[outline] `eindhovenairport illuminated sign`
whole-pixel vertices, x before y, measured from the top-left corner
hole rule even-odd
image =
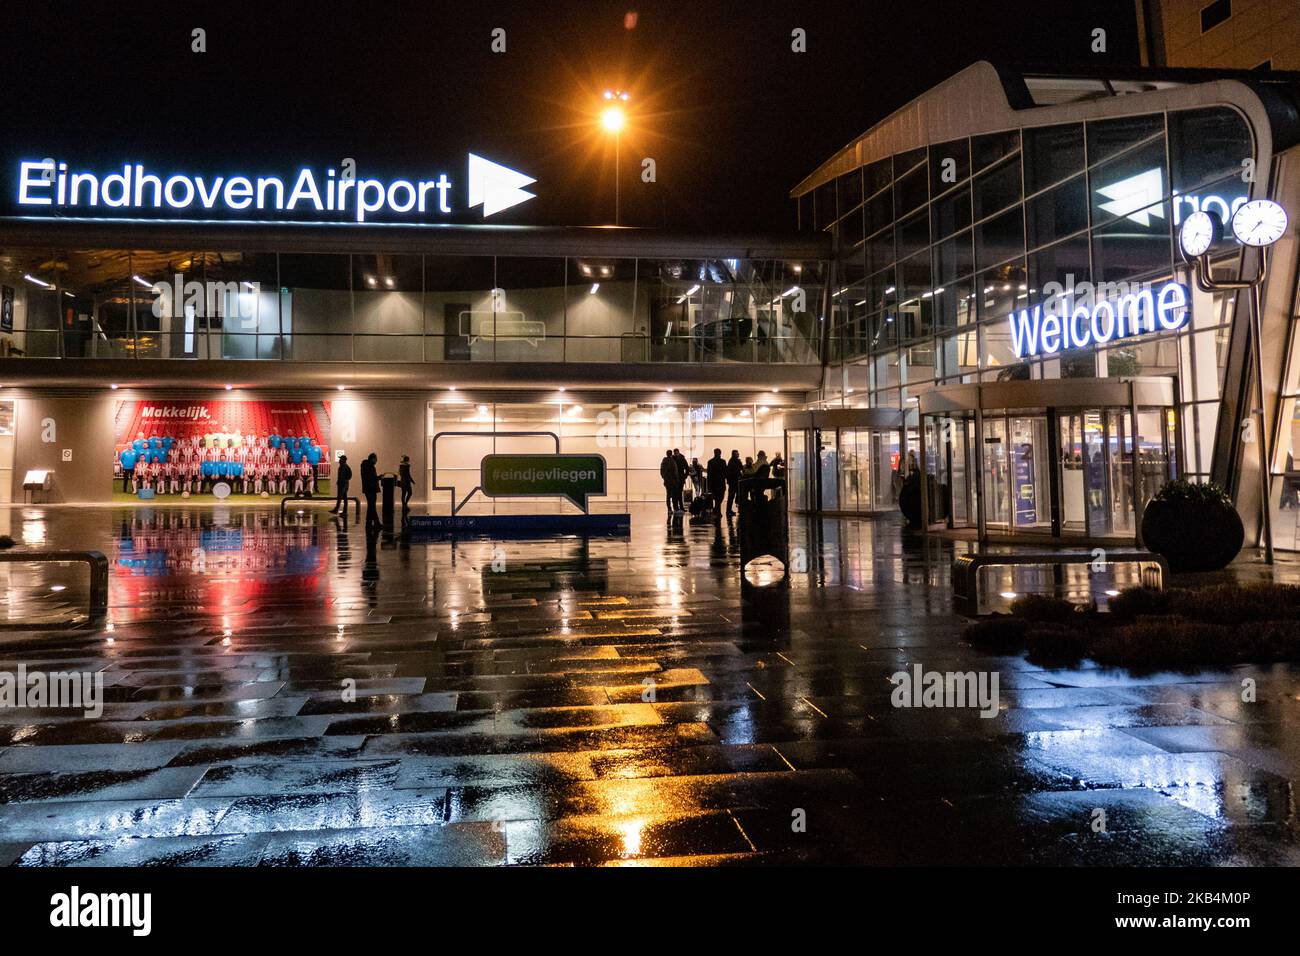
[[[436,221],[462,208],[481,207],[483,219],[536,197],[522,188],[536,181],[531,177],[472,153],[468,155],[464,204],[459,204],[454,181],[442,170],[426,178],[375,178],[346,169],[301,167],[289,175],[196,174],[154,169],[143,163],[127,163],[107,169],[91,170],[52,158],[18,161],[16,172],[16,202],[19,215],[106,218],[165,218],[185,220],[230,219],[303,222]]]
[[[1011,313],[1008,317],[1013,349],[1018,358],[1056,354],[1063,351],[1101,345],[1123,339],[1181,329],[1187,324],[1189,299],[1186,286],[1172,281],[1155,288],[1137,289],[1104,301],[1074,304],[1070,298],[1058,297],[1059,304],[1054,310],[1041,305]]]

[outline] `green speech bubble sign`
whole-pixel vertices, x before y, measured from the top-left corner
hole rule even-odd
[[[586,513],[588,497],[606,494],[606,461],[602,455],[551,454],[491,454],[482,458],[480,483],[483,494],[490,497],[526,497],[559,496],[566,497]]]

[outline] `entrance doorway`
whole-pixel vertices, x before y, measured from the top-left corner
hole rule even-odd
[[[1113,381],[1089,379],[1078,382],[1032,381],[940,389],[923,399],[922,414],[926,525],[929,530],[974,532],[980,537],[1041,537],[1086,540],[1137,539],[1143,507],[1165,482],[1178,475],[1177,434],[1172,379]],[[1097,403],[1076,404],[1089,397],[1100,399]]]
[[[902,412],[885,409],[826,409],[785,415],[786,460],[789,464],[789,500],[793,510],[812,513],[873,514],[894,510],[904,465]]]

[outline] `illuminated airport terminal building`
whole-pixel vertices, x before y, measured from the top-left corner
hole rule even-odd
[[[871,462],[870,429],[844,427],[847,406],[903,412],[909,448],[924,463],[926,526],[959,535],[1132,540],[1146,499],[1171,476],[1216,480],[1231,490],[1248,528],[1258,528],[1258,446],[1248,420],[1254,408],[1248,292],[1202,292],[1178,249],[1179,226],[1200,209],[1224,223],[1224,235],[1208,250],[1214,278],[1250,277],[1259,260],[1227,228],[1233,214],[1250,199],[1268,198],[1293,211],[1300,208],[1300,76],[1145,70],[1126,78],[1038,76],[1002,71],[980,62],[891,115],[832,157],[793,190],[801,225],[831,235],[835,244],[825,390],[819,399],[828,426],[795,436],[791,451],[825,467],[804,469],[814,480],[792,491],[825,507],[852,508],[869,484],[843,463]],[[1300,481],[1291,453],[1297,426],[1296,251],[1295,218],[1271,251],[1262,297],[1265,418],[1274,475],[1270,497],[1277,546],[1297,546],[1293,482]]]
[[[609,462],[608,503],[663,499],[658,464],[668,446],[705,460],[714,448],[787,455],[793,505],[801,511],[892,512],[910,456],[928,477],[924,521],[933,532],[994,538],[1133,539],[1144,500],[1170,475],[1215,479],[1231,489],[1249,529],[1259,523],[1254,448],[1238,424],[1252,412],[1248,294],[1201,292],[1177,249],[1177,226],[1197,209],[1228,218],[1248,199],[1266,197],[1300,211],[1300,83],[1292,76],[1153,70],[1118,79],[1013,74],[980,62],[919,97],[834,155],[792,190],[800,229],[781,236],[682,236],[647,230],[466,225],[466,208],[508,224],[510,205],[547,185],[479,156],[403,178],[272,162],[275,175],[178,171],[134,157],[97,167],[78,157],[12,156],[0,172],[0,498],[22,501],[29,471],[50,470],[49,501],[105,502],[125,497],[120,456],[141,434],[310,434],[326,479],[334,456],[379,453],[381,471],[410,455],[420,503],[441,510],[474,487],[480,457],[494,451],[600,452]],[[1265,419],[1272,449],[1274,532],[1279,547],[1294,547],[1300,504],[1288,506],[1300,363],[1292,361],[1298,256],[1294,224],[1273,248],[1262,296]],[[1216,277],[1256,263],[1228,233],[1210,251]],[[1057,289],[1085,295],[1085,315],[1062,318]]]

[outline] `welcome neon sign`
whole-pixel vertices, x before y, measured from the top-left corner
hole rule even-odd
[[[1063,351],[1101,345],[1121,339],[1165,331],[1175,331],[1186,326],[1189,314],[1187,288],[1180,283],[1171,281],[1154,290],[1149,288],[1131,292],[1101,302],[1073,304],[1067,297],[1059,311],[1045,311],[1043,304],[1011,313],[1008,318],[1013,348],[1018,358],[1056,354]]]

